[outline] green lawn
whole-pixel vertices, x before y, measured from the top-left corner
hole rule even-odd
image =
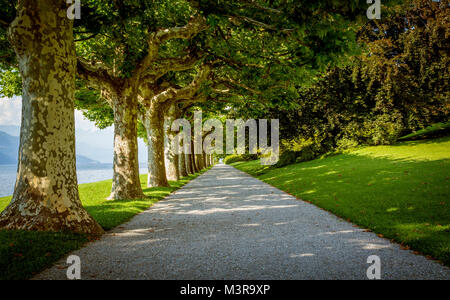
[[[431,140],[403,142],[393,146],[368,147],[325,158],[291,165],[277,169],[261,166],[258,161],[232,163],[232,165],[268,183],[304,200],[312,203],[341,217],[384,236],[412,249],[435,258],[450,267],[450,137]]]
[[[90,237],[82,234],[15,231],[0,231],[0,280],[11,279],[26,279],[44,269],[71,251],[78,249],[89,241]],[[139,200],[133,200],[109,201],[105,199],[110,195],[111,180],[79,185],[80,197],[86,210],[90,213],[105,230],[111,229],[127,221],[137,214],[145,210],[154,204],[199,175],[199,173],[182,179],[176,182],[170,182],[170,187],[164,188],[144,188],[144,192],[148,198]],[[11,197],[2,197],[0,201],[0,212],[9,204]],[[141,186],[146,187],[146,175],[141,175]]]

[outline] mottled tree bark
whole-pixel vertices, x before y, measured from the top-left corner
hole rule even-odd
[[[184,153],[181,154],[177,156],[179,156],[179,173],[181,177],[189,176],[188,175],[186,164],[186,157]]]
[[[205,168],[209,167],[207,157],[207,155],[204,151],[202,155],[203,164]]]
[[[195,173],[194,172],[192,168],[191,155],[189,154],[184,154],[185,157],[186,171],[188,175],[191,174]]]
[[[204,169],[205,167],[203,163],[204,163],[203,156],[202,154],[196,154],[195,157],[196,157],[196,161],[197,167],[199,170],[199,171]]]
[[[161,107],[156,107],[153,109],[147,111],[145,125],[147,133],[148,147],[148,178],[147,187],[165,187],[169,186],[166,174],[164,148],[164,113]]]
[[[166,112],[165,125],[165,163],[167,179],[170,181],[177,181],[180,179],[179,166],[179,155],[177,151],[175,143],[175,139],[176,133],[171,130],[171,126],[173,122],[177,117],[177,113],[176,104],[170,104],[167,108]]]
[[[192,135],[191,137],[191,153],[190,155],[191,167],[194,173],[198,173],[199,171],[198,164],[197,166],[196,159],[196,155],[194,153],[194,140]]]
[[[16,185],[11,204],[0,214],[0,228],[7,229],[50,231],[69,231],[96,234],[103,233],[102,229],[82,206],[78,192],[75,156],[74,103],[76,58],[72,30],[72,22],[67,18],[65,1],[53,0],[19,0],[17,7],[17,17],[10,26],[8,34],[16,53],[23,82],[22,99],[22,120],[18,169]]]
[[[137,130],[138,104],[137,98],[133,91],[133,87],[125,86],[118,95],[120,96],[113,99],[114,121],[114,169],[112,189],[111,194],[108,199],[114,200],[146,198],[141,187],[139,173],[138,153]]]
[[[191,169],[193,172],[194,173],[198,173],[198,171],[199,171],[195,161],[195,155],[191,153],[192,154],[189,154],[190,157]]]

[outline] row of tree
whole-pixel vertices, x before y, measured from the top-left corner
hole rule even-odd
[[[68,16],[69,4],[59,0],[1,0],[0,5],[0,45],[1,91],[4,96],[21,95],[23,108],[17,181],[11,204],[0,214],[0,228],[34,230],[65,230],[98,234],[103,230],[83,208],[78,193],[75,159],[74,106],[87,108],[86,115],[97,121],[100,126],[114,123],[114,176],[110,199],[130,199],[143,197],[139,179],[137,152],[138,123],[145,129],[149,152],[149,186],[166,186],[168,179],[175,179],[185,171],[179,165],[201,168],[205,156],[175,156],[164,145],[165,137],[164,120],[189,115],[196,105],[213,111],[237,103],[245,107],[256,101],[264,105],[278,105],[279,98],[295,93],[297,85],[328,66],[337,64],[356,49],[355,36],[358,27],[364,20],[367,7],[366,1],[330,1],[244,0],[156,1],[112,0],[83,0],[81,19],[73,21]]]

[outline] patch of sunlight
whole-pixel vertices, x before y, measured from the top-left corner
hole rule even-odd
[[[11,202],[11,198],[13,197],[9,196],[8,197],[4,197],[0,198],[0,212],[4,210],[9,204]]]
[[[286,225],[290,223],[288,222],[281,222],[277,223],[273,223],[273,225],[278,226],[282,225]]]
[[[375,158],[383,158],[404,161],[428,161],[445,160],[450,159],[450,138],[443,138],[432,142],[428,141],[412,142],[406,142],[390,146],[372,146],[352,151],[351,154],[361,156],[367,156]]]
[[[298,205],[255,205],[253,206],[244,206],[232,208],[214,208],[202,210],[179,211],[175,212],[176,214],[183,215],[207,215],[219,213],[225,213],[236,212],[249,211],[269,209],[289,209],[294,207],[298,207]]]
[[[312,194],[316,192],[316,190],[311,190],[303,192],[303,194]]]
[[[366,243],[363,247],[364,250],[376,250],[388,248],[391,246],[388,244],[378,244],[370,243]]]
[[[397,207],[392,207],[394,208],[390,208],[385,211],[389,212],[394,212],[399,210],[399,208]]]
[[[339,173],[336,171],[329,171],[329,172],[322,174],[325,175],[331,175]]]
[[[318,235],[329,235],[344,234],[357,232],[359,230],[344,230],[340,231],[333,231],[321,233]]]
[[[291,254],[290,256],[291,258],[306,257],[311,257],[315,255],[312,253],[304,253],[302,254]]]
[[[302,167],[302,169],[306,170],[310,170],[319,169],[325,167],[325,165],[318,165],[320,166],[306,167]]]
[[[257,223],[256,223],[253,223],[249,224],[241,224],[237,226],[244,227],[257,227],[262,225]]]
[[[400,230],[409,231],[418,233],[421,232],[439,232],[444,231],[446,232],[450,230],[450,224],[443,225],[439,224],[421,223],[411,223],[407,224],[399,224],[394,227]]]

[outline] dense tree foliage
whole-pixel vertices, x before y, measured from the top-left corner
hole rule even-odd
[[[298,97],[291,99],[288,105],[280,105],[272,101],[270,105],[254,104],[248,107],[238,107],[234,113],[238,115],[245,114],[249,117],[280,118],[284,150],[289,150],[286,155],[291,162],[299,156],[303,159],[309,159],[332,150],[352,147],[362,144],[389,144],[395,142],[399,136],[437,122],[448,121],[450,92],[449,87],[449,24],[448,20],[449,6],[444,2],[438,3],[425,0],[418,0],[403,6],[394,7],[395,14],[381,20],[369,22],[358,31],[358,40],[363,49],[362,54],[351,58],[346,66],[331,68],[317,77],[315,83],[308,87],[297,87]]]

